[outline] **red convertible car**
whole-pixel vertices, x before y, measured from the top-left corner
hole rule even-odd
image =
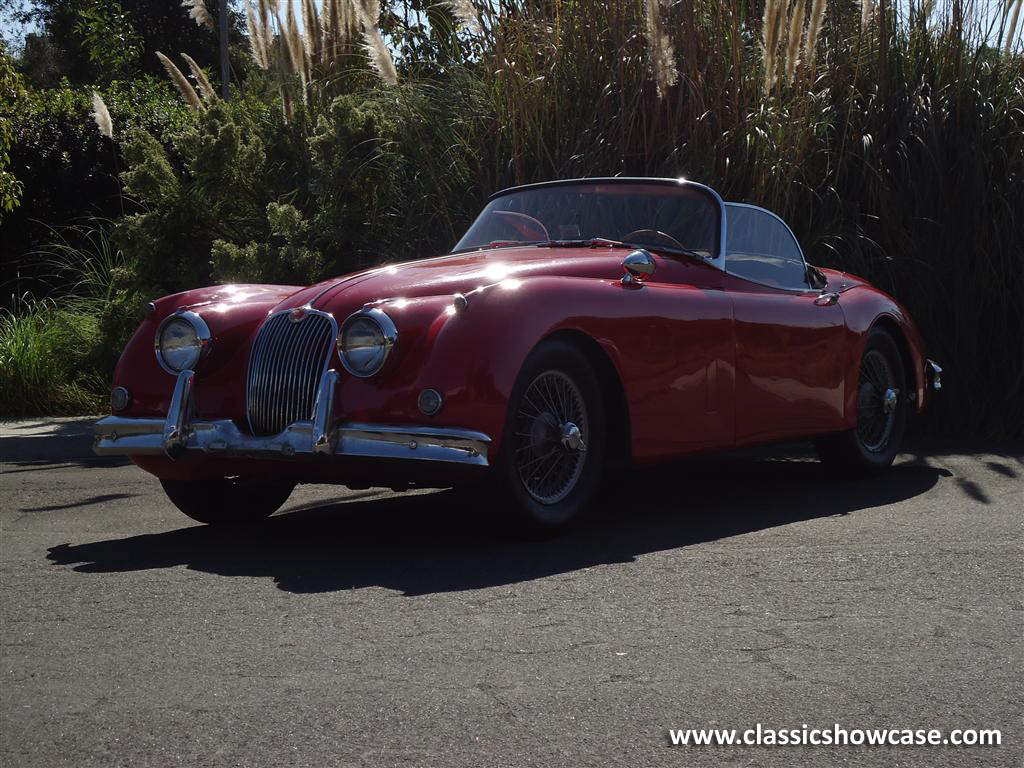
[[[918,330],[897,301],[855,276],[808,265],[790,228],[777,216],[757,206],[726,202],[707,186],[680,179],[607,178],[549,182],[509,189],[494,195],[450,255],[387,265],[310,286],[221,285],[158,298],[127,346],[115,373],[111,415],[96,423],[96,453],[126,456],[159,478],[171,501],[190,517],[210,524],[265,518],[283,504],[297,482],[441,488],[482,479],[494,485],[494,501],[535,527],[557,527],[571,521],[595,501],[603,482],[624,464],[646,465],[684,455],[794,438],[814,438],[821,459],[851,471],[875,471],[892,464],[910,413],[923,409],[930,389],[939,389],[941,369],[924,357]]]

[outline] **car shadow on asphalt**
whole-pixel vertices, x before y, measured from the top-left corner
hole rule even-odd
[[[494,500],[453,491],[387,496],[372,491],[296,508],[287,507],[260,526],[233,533],[196,525],[170,531],[80,544],[64,544],[50,548],[48,559],[86,573],[124,572],[181,566],[218,575],[272,578],[280,589],[295,593],[316,593],[373,586],[389,588],[410,596],[508,585],[603,564],[632,562],[642,554],[686,547],[812,519],[833,518],[842,526],[844,517],[866,509],[901,502],[929,491],[947,471],[919,461],[899,464],[883,475],[855,481],[836,481],[815,461],[729,458],[686,462],[654,472],[633,472],[621,479],[620,491],[604,510],[571,531],[540,541],[514,536],[494,522]]]

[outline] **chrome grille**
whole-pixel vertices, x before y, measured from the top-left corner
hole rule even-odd
[[[251,353],[247,383],[247,409],[250,428],[254,435],[276,435],[293,422],[312,419],[319,380],[328,363],[330,350],[338,332],[334,318],[325,313],[306,309],[299,320],[295,320],[291,309],[276,313],[266,320],[259,331]]]

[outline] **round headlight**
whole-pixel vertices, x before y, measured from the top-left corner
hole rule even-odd
[[[194,369],[210,340],[209,330],[200,317],[193,312],[183,312],[171,316],[161,324],[156,336],[156,351],[159,362],[168,372],[178,373],[184,370]]]
[[[375,308],[359,311],[348,318],[344,323],[338,339],[339,356],[347,371],[356,377],[369,377],[378,372],[383,366],[397,340],[397,331],[392,321],[383,311]]]

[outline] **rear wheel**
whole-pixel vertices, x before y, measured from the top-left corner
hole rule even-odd
[[[529,528],[541,530],[563,527],[578,519],[594,500],[601,482],[606,462],[608,437],[605,398],[595,372],[583,353],[571,344],[557,340],[543,343],[528,358],[513,390],[497,469],[510,495],[515,516]]]
[[[890,466],[898,453],[905,432],[908,400],[903,362],[896,343],[888,333],[880,329],[875,329],[866,343],[860,366],[857,397],[857,424],[854,429],[819,438],[815,442],[817,451],[823,462],[847,472],[862,473],[882,470]]]
[[[162,479],[161,483],[166,494],[178,509],[196,521],[212,525],[240,525],[257,522],[268,517],[285,503],[294,488],[294,483],[272,480],[237,477],[187,481]]]

